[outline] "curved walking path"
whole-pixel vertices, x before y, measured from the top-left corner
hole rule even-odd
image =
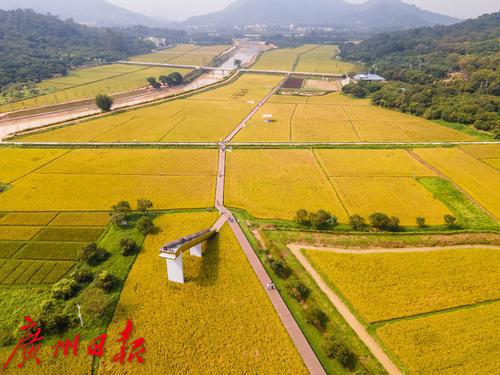
[[[306,244],[294,243],[286,246],[293,252],[300,251],[303,249],[344,254],[354,254],[358,255],[371,254],[398,253],[418,253],[433,252],[449,250],[472,249],[485,249],[500,250],[500,246],[488,245],[458,245],[450,246],[428,247],[419,247],[397,248],[384,248],[362,249],[357,250],[326,247],[311,246]]]
[[[402,373],[372,336],[368,332],[361,322],[353,315],[345,303],[341,299],[325,282],[303,254],[302,254],[300,250],[305,247],[301,245],[297,247],[295,246],[289,247],[291,251],[304,268],[310,275],[322,291],[332,303],[336,309],[346,321],[360,339],[367,347],[373,355],[390,375],[401,375]]]

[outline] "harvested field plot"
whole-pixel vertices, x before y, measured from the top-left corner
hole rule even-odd
[[[84,226],[82,227],[91,226],[99,226],[103,227],[108,225],[110,218],[110,214],[107,212],[91,212],[73,213],[69,212],[67,213],[59,213],[55,219],[49,224],[51,226],[64,227],[66,226],[75,227]]]
[[[188,281],[182,287],[166,282],[165,264],[158,256],[158,248],[168,241],[210,226],[218,217],[210,214],[179,214],[162,216],[156,223],[163,231],[159,234],[148,238],[127,280],[108,333],[115,337],[128,319],[133,319],[137,337],[144,337],[148,345],[143,366],[128,367],[129,374],[149,373],[154,374],[196,372],[211,373],[231,372],[283,373],[305,374],[307,371],[268,299],[264,290],[258,281],[238,243],[227,226],[221,232],[218,239],[210,242],[202,259],[186,256],[184,260],[184,268]],[[121,372],[121,366],[112,362],[111,357],[118,348],[117,343],[110,343],[109,350],[101,363],[100,373]],[[164,358],[167,347],[170,354],[169,361],[162,361],[162,368],[158,367],[158,358]],[[155,291],[154,298],[144,298],[151,290]],[[217,358],[208,362],[207,358]]]
[[[9,183],[39,168],[69,151],[66,150],[44,149],[37,150],[39,149],[0,149],[0,181],[4,183]]]
[[[498,219],[500,216],[500,202],[498,198],[498,193],[500,190],[500,171],[476,159],[457,148],[449,149],[423,149],[415,150],[415,153],[437,168],[454,182],[462,188]]]
[[[427,168],[412,157],[409,153],[404,150],[316,150],[315,152],[326,171],[329,177],[356,177],[360,176],[367,177],[374,176],[391,177],[431,176],[435,176],[436,173]]]
[[[304,81],[303,79],[299,78],[288,78],[284,83],[282,86],[283,88],[288,89],[298,89],[302,88]]]
[[[81,227],[79,228],[67,228],[48,227],[39,232],[33,239],[35,241],[43,241],[66,242],[97,242],[97,241],[103,232],[104,228]]]
[[[271,70],[288,71],[292,71],[295,64],[300,54],[313,49],[317,47],[314,45],[305,45],[300,47],[291,49],[276,49],[269,51],[265,52],[259,57],[257,61],[252,67],[252,69],[261,70]]]
[[[228,155],[226,186],[227,207],[236,207],[248,210],[252,214],[260,218],[273,218],[292,219],[295,215],[296,211],[302,208],[312,211],[323,209],[327,210],[338,217],[340,221],[346,222],[347,215],[341,203],[317,163],[311,151],[293,150],[237,150]]]
[[[380,212],[399,218],[402,225],[416,225],[416,217],[425,217],[427,225],[435,225],[444,224],[443,215],[452,214],[450,210],[414,179],[410,177],[332,177],[331,180],[341,199],[351,216],[357,214],[367,218],[373,213]]]
[[[495,249],[462,249],[425,252],[373,254],[340,254],[324,251],[306,250],[305,253],[317,270],[325,277],[327,282],[334,286],[362,317],[368,323],[404,317],[497,299],[500,297],[500,291],[494,286],[500,284],[500,251]]]
[[[341,81],[336,80],[318,79],[308,79],[305,81],[304,88],[306,89],[310,89],[323,90],[328,91],[339,92],[342,90],[342,86],[340,82]]]
[[[468,309],[463,309],[443,314],[439,314],[410,320],[404,320],[383,326],[376,331],[378,336],[384,343],[403,363],[410,373],[421,374],[492,374],[498,372],[500,349],[498,343],[498,338],[500,334],[500,306],[498,302]]]
[[[78,252],[89,243],[47,242],[30,242],[14,255],[14,259],[41,260],[77,261],[78,257]]]

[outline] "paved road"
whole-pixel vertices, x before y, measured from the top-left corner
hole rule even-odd
[[[289,247],[292,252],[305,269],[311,276],[319,287],[350,326],[357,335],[363,342],[374,356],[381,364],[390,375],[401,375],[402,373],[387,355],[382,348],[359,321],[350,311],[343,301],[333,291],[325,282],[300,251],[301,248]]]

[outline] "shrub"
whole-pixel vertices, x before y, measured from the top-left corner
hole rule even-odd
[[[162,86],[161,85],[157,80],[155,77],[148,77],[147,80],[148,84],[153,87],[153,88],[158,89]]]
[[[71,279],[63,279],[53,285],[52,290],[52,297],[57,300],[68,300],[74,296],[75,296],[78,290],[78,284],[75,280]]]
[[[152,209],[153,208],[153,204],[151,201],[144,199],[139,199],[137,202],[137,210],[142,212],[145,215],[148,209]]]
[[[306,321],[314,326],[320,331],[324,332],[326,328],[326,324],[327,324],[329,320],[327,315],[326,315],[324,311],[316,307],[313,307],[306,312]]]
[[[298,301],[306,301],[310,294],[310,289],[304,284],[300,281],[296,279],[286,284],[286,288],[289,294]]]
[[[284,261],[280,260],[269,259],[269,263],[276,275],[282,279],[288,279],[290,276],[292,271],[291,270],[286,264]]]
[[[101,289],[93,287],[89,287],[83,296],[83,301],[82,305],[85,313],[86,314],[94,318],[98,318],[103,317],[110,308],[112,299]]]
[[[123,212],[113,212],[111,215],[111,223],[120,228],[124,228],[128,225],[127,220],[127,215]]]
[[[78,319],[76,314],[77,310],[75,305],[73,304],[64,305],[60,300],[56,300],[52,298],[43,302],[40,308],[39,314],[35,319],[42,328],[44,333],[54,333],[59,334],[64,332],[75,323]]]
[[[106,95],[97,95],[95,99],[95,103],[98,108],[103,112],[108,112],[111,110],[113,103],[113,98],[110,97]]]
[[[357,356],[342,342],[335,338],[330,336],[325,341],[323,345],[323,349],[328,357],[332,359],[336,359],[344,368],[352,370],[356,366],[357,360]]]
[[[86,267],[82,267],[75,271],[75,272],[72,277],[77,283],[82,284],[87,284],[93,281],[94,275],[92,271]]]
[[[152,234],[154,232],[155,228],[153,221],[150,218],[146,217],[142,217],[138,220],[137,225],[137,227],[138,231],[144,235]]]
[[[421,217],[417,217],[416,220],[416,222],[419,228],[425,228],[426,226],[426,222],[425,218]]]
[[[354,231],[358,231],[363,232],[368,230],[368,226],[366,223],[365,219],[359,215],[354,215],[349,217],[349,223],[351,227]]]
[[[124,256],[128,256],[135,253],[137,250],[137,245],[135,241],[129,238],[122,238],[120,242],[120,246],[122,251],[122,255]]]
[[[97,287],[108,293],[111,292],[117,283],[118,279],[111,273],[108,271],[102,271],[96,278],[94,282]]]
[[[95,243],[91,243],[85,247],[80,251],[79,258],[81,261],[86,263],[90,265],[97,265],[103,262],[109,257],[109,253],[104,249],[100,248]]]

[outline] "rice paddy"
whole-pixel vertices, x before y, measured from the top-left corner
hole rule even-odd
[[[206,66],[210,64],[214,57],[221,54],[230,48],[231,46],[226,45],[208,46],[204,46],[200,47],[195,45],[179,45],[172,48],[162,50],[144,55],[130,57],[129,60],[133,62],[160,63],[164,64],[183,65]]]

